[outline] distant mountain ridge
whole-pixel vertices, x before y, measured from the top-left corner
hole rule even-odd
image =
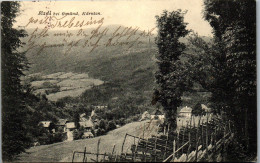
[[[149,37],[141,37],[142,44],[136,45],[131,48],[124,46],[99,47],[94,50],[93,53],[89,53],[83,48],[72,48],[70,54],[64,56],[64,51],[67,47],[53,47],[44,49],[40,55],[36,54],[39,47],[27,52],[26,55],[30,63],[31,63],[30,68],[27,74],[42,72],[42,74],[49,74],[59,72],[87,73],[90,77],[104,81],[119,84],[128,91],[137,91],[141,94],[146,94],[147,97],[151,97],[155,86],[155,79],[154,75],[157,70],[157,67],[155,58],[155,54],[157,54],[157,48],[155,42],[155,36],[151,36]],[[63,39],[63,37],[50,37],[49,39],[43,38],[39,41],[53,42],[57,42]],[[116,30],[119,27],[116,25],[107,27],[110,29]],[[69,40],[76,40],[78,37],[69,37]],[[112,33],[108,33],[105,37],[111,37]],[[49,34],[53,34],[58,31],[49,31]],[[184,37],[181,41],[188,42]],[[137,31],[137,33],[141,33],[143,31]],[[100,31],[105,28],[103,26]],[[67,31],[59,31],[63,33]],[[30,34],[31,31],[27,32]]]

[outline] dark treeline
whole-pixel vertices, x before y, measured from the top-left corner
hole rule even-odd
[[[229,150],[234,152],[230,155],[230,159],[239,161],[256,156],[257,140],[257,131],[256,82],[256,4],[255,0],[236,1],[237,0],[204,0],[204,17],[210,24],[213,29],[213,40],[206,41],[195,33],[192,33],[188,36],[189,44],[184,44],[178,40],[181,38],[187,36],[186,24],[183,20],[184,13],[180,10],[171,12],[164,11],[162,15],[157,17],[157,24],[159,31],[156,41],[159,51],[157,57],[159,70],[156,75],[156,79],[158,86],[154,94],[153,103],[160,102],[167,114],[168,123],[170,123],[174,132],[176,125],[176,116],[177,108],[182,102],[181,97],[185,92],[189,92],[195,83],[199,84],[205,90],[211,93],[209,100],[210,107],[217,113],[225,116],[224,120],[233,122],[234,126],[235,138],[232,145]],[[238,155],[242,157],[234,157]]]

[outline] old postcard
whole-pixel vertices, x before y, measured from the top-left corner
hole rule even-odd
[[[257,121],[256,88],[256,0],[250,0],[156,0],[102,1],[1,1],[1,74],[2,160],[20,162],[202,162],[257,161]]]

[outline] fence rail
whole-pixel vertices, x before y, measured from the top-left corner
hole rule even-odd
[[[194,162],[217,159],[212,156],[218,155],[219,149],[223,149],[222,151],[226,150],[226,146],[232,139],[233,135],[230,122],[224,122],[219,118],[214,118],[209,120],[207,116],[207,120],[199,118],[197,125],[192,117],[189,122],[180,128],[178,133],[173,140],[168,136],[168,132],[163,131],[166,135],[157,136],[153,135],[149,138],[142,137],[133,135],[126,133],[123,141],[121,149],[121,153],[115,155],[115,144],[113,147],[112,152],[106,153],[99,153],[100,138],[97,144],[97,152],[87,152],[85,147],[84,152],[78,151],[73,152],[72,162],[74,162],[75,156],[77,154],[83,155],[82,162],[90,161],[99,162],[154,162],[158,161],[163,162],[169,162],[173,161],[184,162]],[[131,147],[125,147],[125,144],[128,139],[134,139]],[[131,153],[127,150],[130,149]],[[93,157],[89,157],[90,154]],[[92,158],[96,157],[96,159]]]

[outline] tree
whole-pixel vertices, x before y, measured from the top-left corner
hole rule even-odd
[[[179,39],[186,36],[189,32],[186,28],[187,23],[184,23],[183,17],[185,13],[180,10],[175,11],[171,12],[164,11],[161,16],[156,16],[157,21],[158,33],[156,38],[156,42],[158,49],[158,56],[155,57],[158,59],[157,65],[158,64],[159,69],[156,73],[156,81],[160,89],[156,89],[154,93],[154,98],[152,103],[154,104],[158,101],[163,107],[165,111],[166,115],[166,119],[171,128],[171,131],[175,131],[177,125],[176,121],[177,113],[177,108],[181,103],[181,97],[186,88],[188,87],[189,83],[181,67],[181,63],[179,58],[183,53],[185,49],[185,44],[180,42]]]
[[[2,152],[3,160],[11,160],[18,154],[24,151],[31,144],[31,140],[27,136],[27,130],[24,125],[26,120],[24,117],[26,116],[26,110],[25,103],[24,94],[21,83],[21,76],[23,76],[23,71],[27,68],[27,62],[24,54],[17,51],[18,48],[22,46],[22,41],[21,43],[20,37],[25,37],[26,35],[23,30],[18,30],[13,28],[13,24],[17,15],[19,12],[19,6],[20,6],[18,2],[2,2],[1,5],[1,55],[2,53],[1,62],[2,90]]]
[[[104,129],[105,130],[106,128],[106,124],[104,119],[101,119],[99,124],[99,128],[102,129]]]
[[[212,99],[215,103],[222,102],[223,104],[221,109],[227,113],[236,126],[237,137],[243,136],[245,138],[238,138],[239,141],[244,140],[247,148],[254,153],[256,152],[256,130],[256,124],[257,120],[256,113],[257,112],[256,105],[256,0],[251,0],[239,1],[231,0],[227,1],[223,0],[204,0],[205,10],[204,15],[213,28],[214,32],[215,42],[219,47],[218,49],[219,53],[216,59],[218,66],[216,70],[223,72],[215,76],[214,90]]]
[[[203,110],[200,103],[197,103],[192,110],[192,114],[196,116],[203,115],[205,115],[205,110]]]
[[[112,130],[116,129],[116,125],[114,121],[109,121],[107,126],[106,129],[107,132],[111,130]]]
[[[76,108],[74,108],[73,113],[73,121],[75,124],[75,126],[78,130],[80,127],[80,123],[79,125],[80,120],[80,116]]]

